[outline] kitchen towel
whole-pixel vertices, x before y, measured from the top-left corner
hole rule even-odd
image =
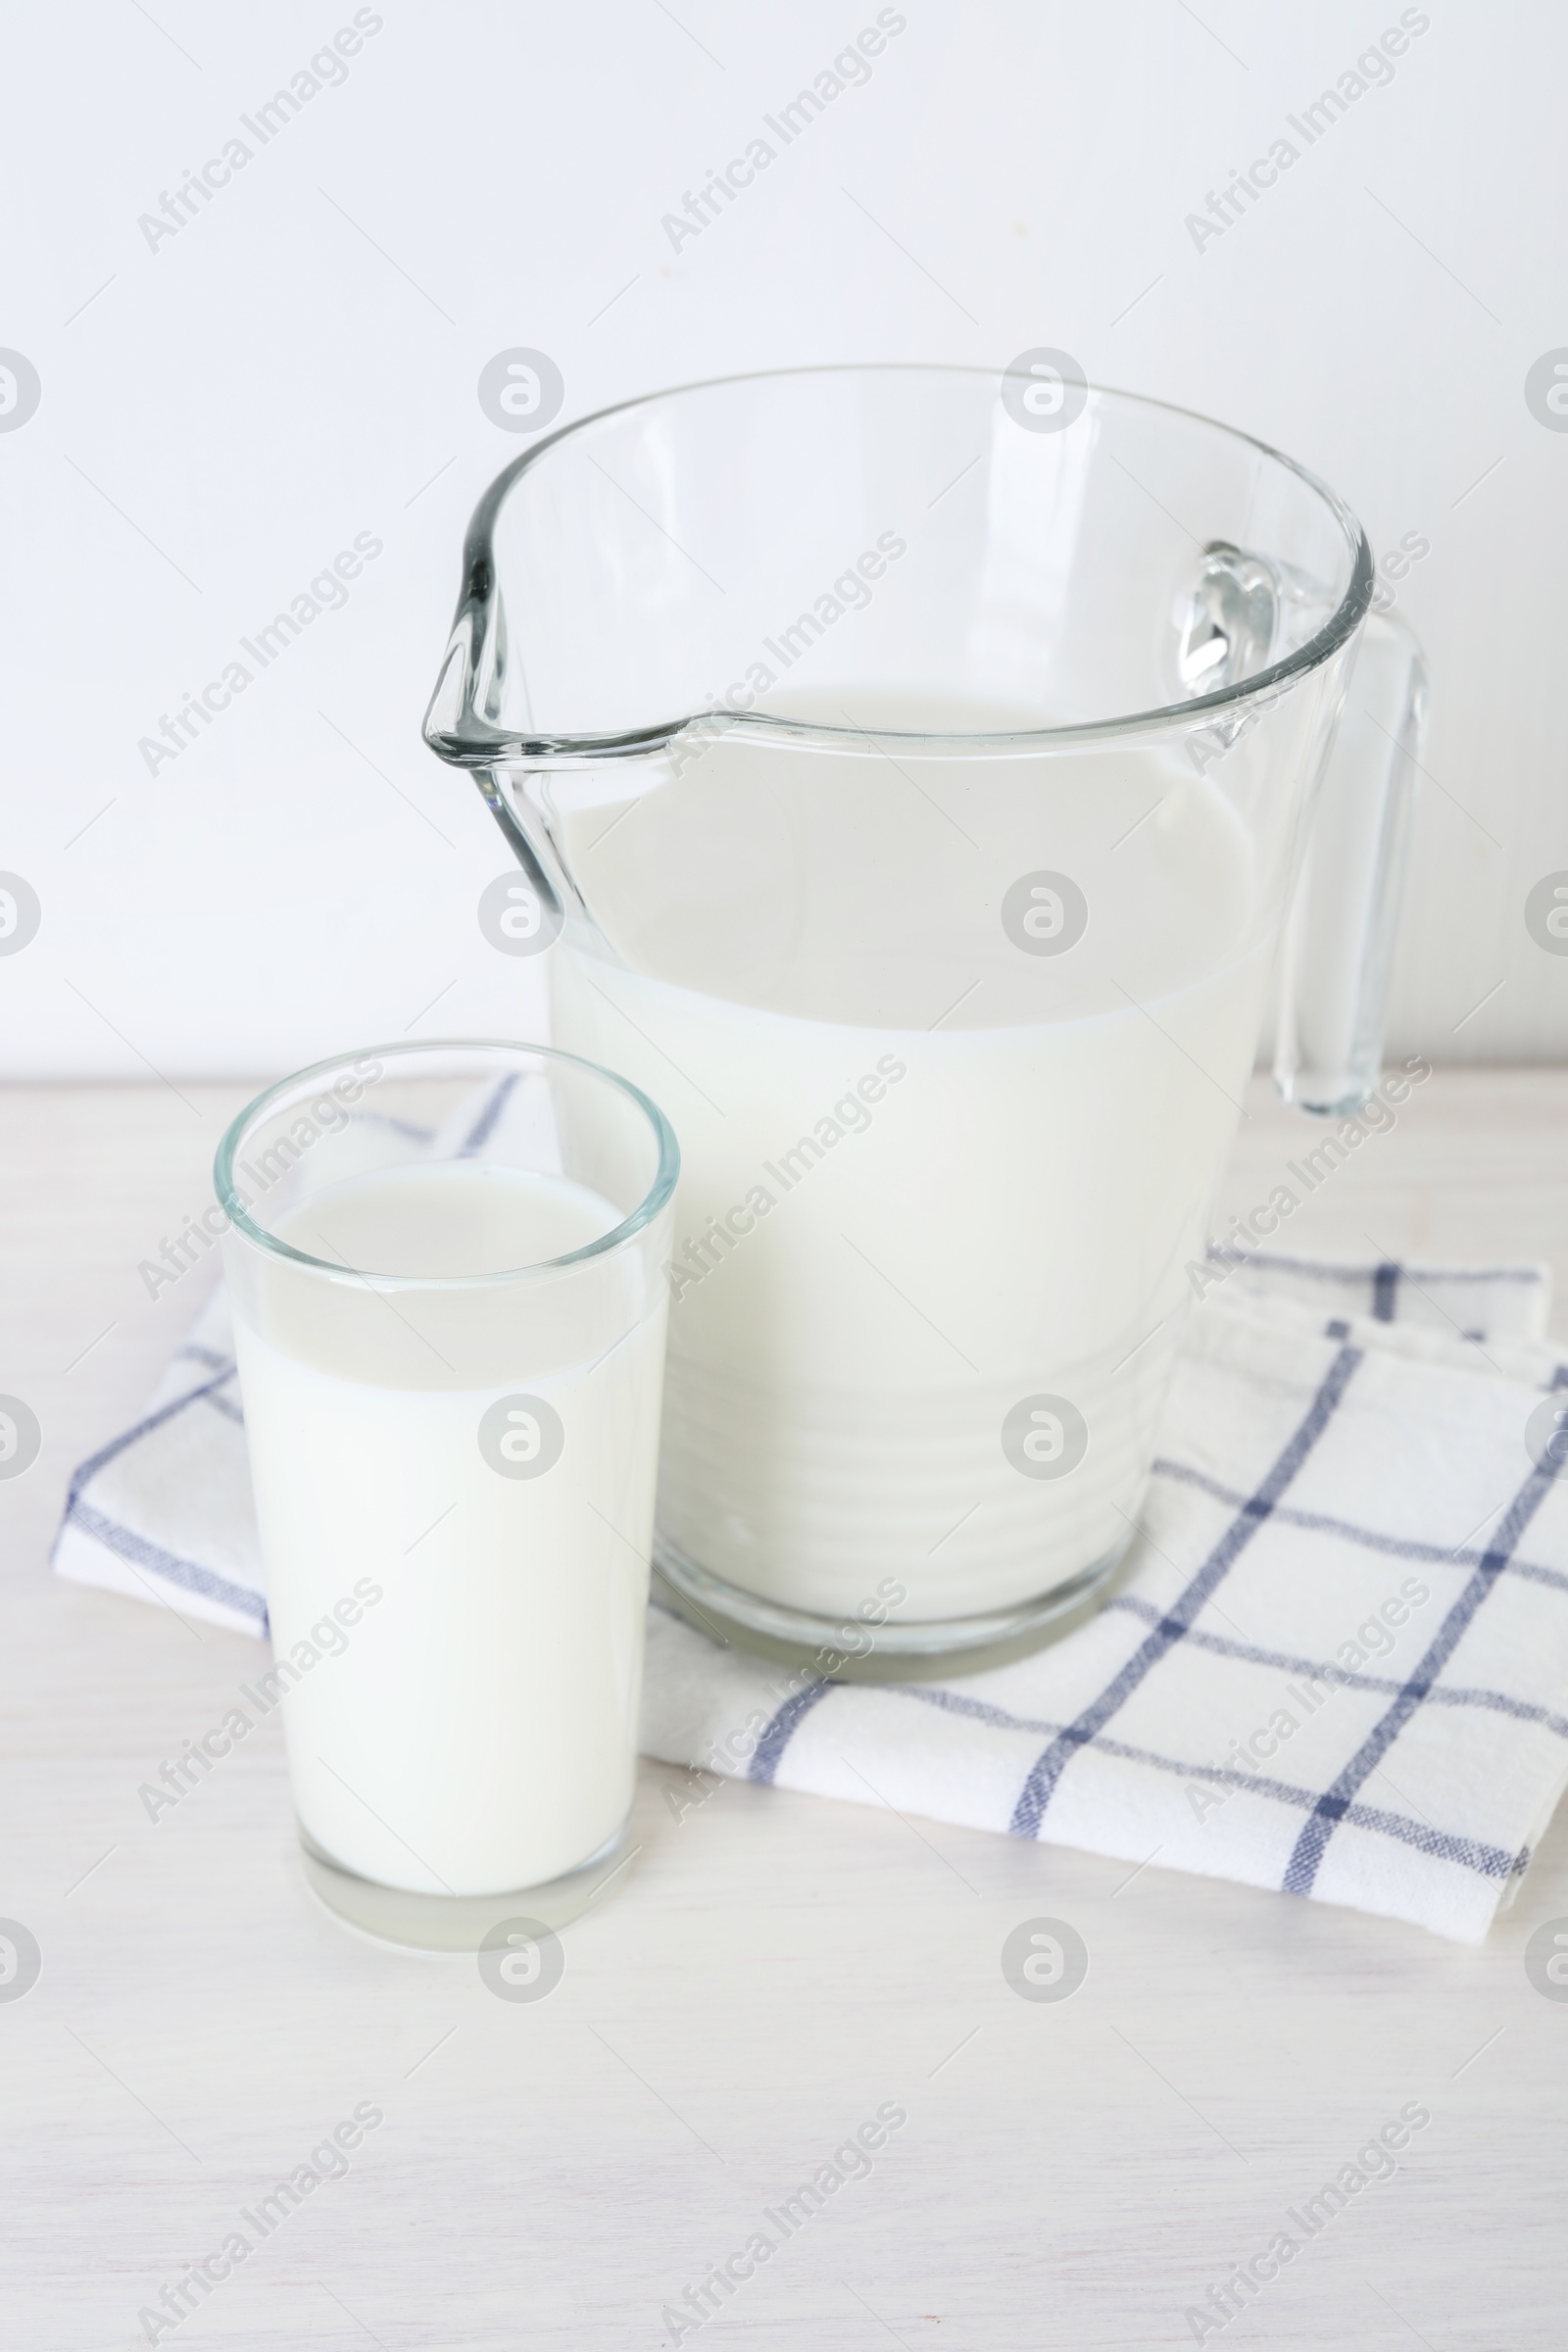
[[[726,1775],[1354,1906],[1475,1942],[1514,1894],[1568,1778],[1568,1354],[1544,1341],[1548,1280],[1535,1267],[1344,1266],[1255,1252],[1213,1256],[1205,1300],[1189,1317],[1153,1476],[1127,1559],[1100,1614],[1053,1645],[1011,1665],[941,1682],[865,1685],[777,1665],[709,1640],[656,1598],[650,1606],[642,1746],[687,1774],[672,1786],[676,1810]],[[224,1298],[218,1294],[177,1354],[145,1416],[83,1464],[73,1480],[55,1560],[60,1573],[262,1636],[268,1623]]]

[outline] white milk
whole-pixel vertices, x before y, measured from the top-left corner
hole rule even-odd
[[[259,1324],[237,1321],[236,1340],[276,1660],[326,1648],[283,1702],[291,1783],[301,1823],[325,1853],[372,1881],[427,1893],[492,1893],[535,1886],[581,1863],[613,1838],[631,1804],[660,1395],[662,1307],[603,1355],[582,1286],[615,1281],[608,1262],[600,1271],[462,1293],[382,1292],[264,1268]],[[589,1244],[621,1222],[618,1209],[568,1180],[461,1163],[388,1170],[326,1189],[280,1227],[281,1240],[381,1273],[473,1274],[532,1264]],[[561,1417],[564,1447],[543,1476],[504,1477],[481,1454],[478,1426],[487,1407],[519,1391],[544,1400]],[[547,1326],[546,1352],[570,1368],[543,1370],[538,1338]],[[511,1446],[526,1455],[532,1435],[522,1424]],[[562,1332],[581,1338],[582,1353],[561,1348]]]
[[[552,965],[556,1042],[628,1074],[663,1104],[681,1142],[660,1503],[660,1536],[685,1557],[759,1595],[828,1615],[855,1611],[889,1577],[907,1590],[900,1620],[969,1614],[1022,1603],[1120,1548],[1143,1494],[1189,1281],[1253,1054],[1268,955],[1253,910],[1269,899],[1246,830],[1218,791],[1169,755],[1126,749],[990,765],[750,750],[729,736],[643,807],[619,801],[561,820],[565,855],[624,966],[564,940]],[[1037,871],[1066,873],[1084,892],[1089,926],[1064,954],[1025,954],[1003,926],[1008,888]],[[1066,1397],[1088,1424],[1088,1452],[1065,1477],[1022,1475],[1002,1446],[1008,1411],[1039,1395]],[[1034,921],[1049,937],[1056,912],[1048,899]]]

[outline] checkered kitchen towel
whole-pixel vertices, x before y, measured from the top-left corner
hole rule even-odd
[[[1141,1533],[1110,1601],[1087,1626],[1020,1663],[950,1682],[877,1687],[812,1678],[719,1646],[655,1602],[650,1614],[643,1747],[699,1775],[729,1775],[1350,1905],[1474,1942],[1514,1893],[1568,1778],[1568,1487],[1547,1447],[1568,1383],[1568,1355],[1542,1342],[1548,1293],[1541,1269],[1339,1268],[1252,1253],[1191,1317]],[[263,1634],[267,1617],[222,1297],[219,1296],[176,1359],[147,1415],[76,1473],[56,1559],[62,1573]]]

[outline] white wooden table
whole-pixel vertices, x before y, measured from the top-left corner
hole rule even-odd
[[[675,1819],[663,1767],[643,1767],[637,1865],[619,1896],[567,1934],[564,1979],[539,2003],[498,2001],[468,1961],[401,1956],[357,1939],[316,1907],[299,1871],[275,1716],[154,1827],[136,1788],[217,1719],[261,1658],[254,1642],[52,1580],[44,1566],[69,1468],[132,1417],[197,1300],[202,1272],[150,1301],[134,1269],[204,1201],[217,1135],[250,1089],[11,1089],[0,1181],[5,1317],[0,1388],[31,1402],[46,1432],[40,1461],[1,1489],[4,1706],[1,1910],[38,1937],[44,1971],[25,1998],[0,2004],[7,2174],[5,2343],[35,2352],[94,2352],[147,2341],[138,2312],[239,2229],[254,2247],[160,2342],[192,2345],[648,2348],[672,2340],[662,2316],[887,2102],[906,2124],[684,2342],[859,2352],[893,2341],[968,2352],[1134,2352],[1194,2341],[1186,2317],[1408,2101],[1432,2111],[1395,2175],[1359,2195],[1209,2343],[1563,2352],[1568,2008],[1535,1992],[1520,1962],[1530,1929],[1568,1910],[1568,1828],[1554,1827],[1514,1909],[1481,1951],[1316,1905],[743,1785]],[[1441,1072],[1292,1222],[1295,1246],[1551,1259],[1568,1284],[1568,1072]],[[1007,1930],[1043,1912],[1076,1923],[1093,1955],[1087,1984],[1059,2006],[1017,1999],[998,1966]],[[241,2219],[367,2101],[385,2118],[265,2239]],[[1305,1131],[1255,1088],[1225,1207],[1261,1200]]]

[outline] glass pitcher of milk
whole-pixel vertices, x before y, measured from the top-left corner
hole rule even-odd
[[[500,919],[514,943],[549,951],[556,1044],[626,1074],[665,1108],[680,1139],[656,1565],[697,1622],[776,1655],[861,1653],[859,1671],[907,1677],[1017,1654],[1092,1607],[1132,1538],[1212,1200],[1273,992],[1282,1089],[1309,1111],[1345,1114],[1375,1083],[1425,686],[1420,650],[1393,617],[1372,612],[1369,546],[1347,506],[1298,466],[1248,436],[1156,402],[1088,387],[1061,353],[1032,353],[1004,374],[950,368],[815,368],[713,382],[631,402],[546,437],[497,479],[472,519],[456,625],[424,730],[441,757],[472,771],[518,862]]]

